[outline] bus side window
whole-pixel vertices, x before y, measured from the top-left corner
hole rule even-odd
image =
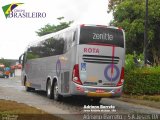
[[[69,33],[67,32],[65,33],[64,34],[64,39],[65,37],[64,42],[64,48],[63,53],[66,53],[68,50],[68,39]]]
[[[33,46],[29,48],[28,47],[26,59],[28,60],[33,59],[39,58],[39,46]]]
[[[26,52],[27,56],[26,54],[26,60],[32,59],[31,55],[32,51],[30,47],[27,49],[27,54]]]
[[[55,48],[56,50],[56,55],[58,55],[63,54],[64,48],[64,39],[63,34],[59,34],[59,35],[57,39]]]
[[[67,42],[67,51],[72,47],[73,39],[73,31],[68,31]]]
[[[53,36],[55,37],[48,38],[43,44],[44,48],[43,50],[45,57],[56,55],[56,47],[55,49],[56,46],[57,36]]]
[[[64,46],[63,53],[66,53],[67,51],[67,41],[68,40],[64,39]]]
[[[74,31],[68,31],[63,35],[65,36],[64,39],[65,37],[64,44],[64,53],[65,53],[70,49],[71,49],[72,46],[74,46],[76,39],[76,32]]]

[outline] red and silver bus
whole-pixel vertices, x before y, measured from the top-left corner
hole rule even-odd
[[[24,53],[20,58],[22,62],[23,67],[22,72],[22,84],[25,86],[27,91],[38,89],[46,91],[49,98],[53,98],[58,101],[62,96],[71,96],[73,95],[86,96],[90,98],[95,101],[99,101],[101,98],[108,97],[117,97],[121,96],[124,80],[124,74],[125,52],[125,35],[123,29],[115,27],[106,26],[100,25],[90,25],[82,24],[74,27],[70,27],[55,33],[52,33],[41,37],[39,41],[29,45]]]

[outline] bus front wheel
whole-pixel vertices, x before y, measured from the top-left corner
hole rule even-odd
[[[25,80],[25,89],[27,92],[34,91],[35,91],[35,88],[29,87],[27,86],[27,82]]]

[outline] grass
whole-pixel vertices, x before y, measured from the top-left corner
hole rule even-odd
[[[22,103],[18,103],[13,101],[5,100],[0,100],[0,119],[5,119],[20,120],[64,120],[60,118],[53,115],[47,113],[43,111],[27,105]]]
[[[140,95],[142,96],[134,95],[123,95],[123,97],[130,98],[134,98],[140,100],[147,100],[151,101],[160,102],[160,95]]]
[[[143,96],[144,101],[145,100],[148,100],[158,102],[160,102],[160,95],[156,95],[158,96]]]

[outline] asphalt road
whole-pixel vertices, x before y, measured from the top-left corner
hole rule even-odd
[[[120,118],[118,119],[126,119],[135,120],[133,119],[139,120],[147,118],[155,119],[159,120],[160,118],[160,109],[153,108],[135,104],[123,102],[116,99],[103,98],[100,103],[101,104],[95,105],[93,105],[90,103],[81,98],[67,98],[60,102],[48,99],[45,92],[44,91],[26,92],[23,86],[21,86],[20,77],[15,77],[17,78],[4,79],[0,78],[0,99],[3,99],[16,101],[20,103],[24,103],[37,108],[45,111],[51,114],[53,114],[61,117],[65,119],[71,120],[76,118],[76,120],[86,119],[101,119],[101,118],[105,119],[109,119],[110,115],[125,115],[125,117],[121,116],[119,116]],[[94,107],[86,109],[85,107],[92,105]],[[138,116],[138,118],[137,119],[137,115],[141,115],[141,113],[146,114],[142,116]],[[105,112],[99,112],[99,110],[103,110]],[[154,116],[153,118],[146,115],[149,115]],[[112,119],[116,118],[115,117],[112,116]],[[97,115],[98,116],[93,116],[93,115]]]

